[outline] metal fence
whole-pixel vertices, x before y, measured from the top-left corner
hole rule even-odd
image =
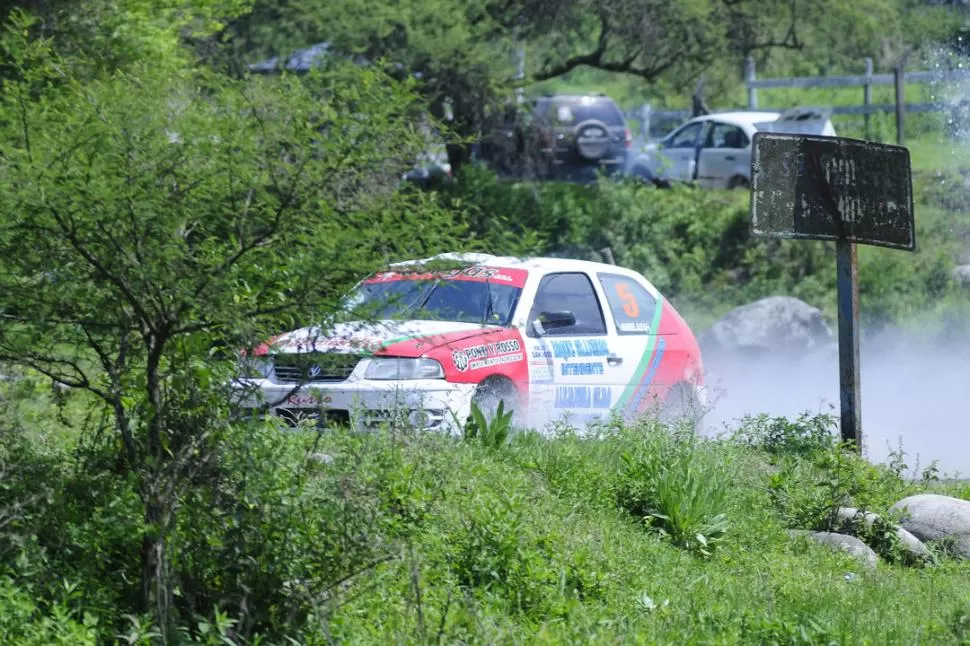
[[[714,111],[739,110],[761,110],[781,112],[790,107],[759,107],[758,90],[783,89],[844,88],[851,87],[861,88],[860,104],[831,106],[833,115],[854,115],[863,117],[864,138],[871,138],[871,116],[878,114],[895,114],[897,143],[903,143],[905,117],[906,113],[923,113],[948,112],[960,115],[961,120],[970,110],[970,92],[955,92],[956,98],[910,103],[905,102],[905,89],[907,85],[916,84],[948,86],[961,82],[970,82],[970,69],[942,69],[935,71],[905,71],[903,62],[891,73],[874,74],[872,58],[864,59],[864,74],[851,75],[757,79],[755,60],[749,57],[746,62],[745,85],[747,93],[747,105],[722,107]],[[693,115],[691,110],[653,110],[649,103],[627,113],[627,120],[638,125],[641,140],[649,140],[659,138]],[[892,103],[874,104],[872,98],[872,88],[881,85],[894,85],[896,100]]]

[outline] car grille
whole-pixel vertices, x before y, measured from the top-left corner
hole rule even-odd
[[[353,371],[361,359],[360,355],[339,353],[302,353],[298,354],[281,354],[274,357],[274,372],[278,382],[289,383],[340,382],[347,379]]]

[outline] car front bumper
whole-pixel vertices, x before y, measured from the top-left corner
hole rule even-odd
[[[309,418],[349,423],[359,430],[374,430],[387,423],[404,423],[423,430],[439,430],[451,433],[458,433],[469,416],[475,385],[451,383],[440,379],[395,381],[358,380],[335,383],[312,383],[301,386],[291,383],[281,383],[268,379],[243,379],[236,382],[236,391],[239,396],[235,404],[242,408],[263,410],[292,423]]]

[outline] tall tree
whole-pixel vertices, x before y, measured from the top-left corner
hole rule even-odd
[[[96,80],[77,81],[73,61],[55,55],[48,40],[24,38],[30,23],[16,19],[0,44],[13,72],[0,99],[0,361],[27,367],[58,383],[88,392],[112,417],[124,482],[132,482],[144,508],[142,599],[166,627],[174,583],[167,567],[166,539],[174,529],[179,498],[196,474],[218,462],[209,441],[227,422],[237,353],[216,351],[250,346],[272,333],[304,325],[335,309],[344,288],[388,260],[426,254],[454,242],[451,218],[422,203],[423,195],[396,192],[403,163],[420,145],[410,126],[415,94],[378,70],[341,66],[305,79],[234,79],[218,73],[140,63]]]

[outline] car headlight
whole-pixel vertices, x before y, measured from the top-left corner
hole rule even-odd
[[[254,379],[262,379],[269,378],[273,371],[273,364],[268,358],[262,357],[245,357],[240,361],[239,370],[239,376],[243,378]]]
[[[444,378],[444,372],[440,363],[434,359],[422,358],[408,358],[373,357],[364,375],[365,379],[382,380],[438,379]]]

